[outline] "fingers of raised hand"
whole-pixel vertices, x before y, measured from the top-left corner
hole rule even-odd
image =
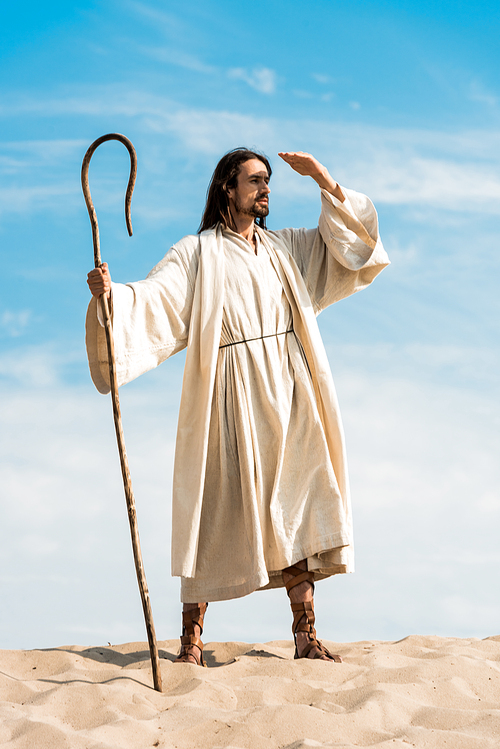
[[[305,152],[279,152],[279,156],[288,163],[300,163],[305,162],[309,160],[314,160],[314,157],[312,155]]]
[[[278,155],[286,160],[286,159],[296,157],[300,158],[305,157],[314,158],[312,155],[307,152],[298,151],[296,152],[279,152]]]
[[[296,171],[303,175],[309,175],[318,171],[319,164],[315,158],[311,154],[304,152],[280,152],[278,155]]]

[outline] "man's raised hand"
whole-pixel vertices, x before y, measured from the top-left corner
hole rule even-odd
[[[331,176],[328,171],[315,157],[308,153],[304,152],[279,152],[278,155],[298,173],[303,176],[309,176],[316,181],[319,186],[332,194],[339,200],[343,202],[345,198],[339,185]]]
[[[303,152],[281,152],[277,154],[296,171],[303,176],[310,176],[314,178],[323,176],[323,175],[326,170],[311,154]]]
[[[93,296],[98,297],[105,293],[109,300],[111,288],[111,277],[109,272],[107,263],[103,263],[99,268],[95,268],[87,274],[87,282],[90,290]]]

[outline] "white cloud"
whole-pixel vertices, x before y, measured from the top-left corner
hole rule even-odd
[[[285,147],[305,148],[320,156],[340,181],[370,195],[376,203],[407,207],[415,212],[422,210],[421,221],[429,220],[427,211],[441,212],[440,221],[445,220],[444,214],[483,213],[497,215],[500,211],[500,133],[493,131],[445,132],[371,126],[319,120],[282,120],[233,112],[182,107],[167,98],[136,91],[99,89],[93,94],[51,99],[19,99],[4,105],[3,115],[26,113],[57,117],[64,114],[132,118],[135,126],[146,137],[149,150],[155,153],[155,159],[144,156],[160,182],[167,182],[169,153],[188,163],[202,155],[211,159],[233,146],[243,143],[263,149],[272,155]],[[53,164],[50,185],[14,183],[1,189],[0,202],[2,210],[16,212],[42,207],[49,209],[54,198],[79,193],[77,181],[70,185],[63,170],[65,162],[61,157],[65,149],[80,148],[80,141],[48,146],[46,165]],[[33,173],[21,163],[32,164],[38,147],[26,143],[24,160],[22,144],[17,144],[12,162],[12,148],[7,144],[5,170]],[[286,198],[312,195],[308,181],[284,171],[275,158],[276,178],[286,174]],[[258,76],[243,69],[235,69],[234,74],[269,94],[275,85],[275,73]],[[156,180],[153,193],[157,196],[159,184]],[[182,190],[176,189],[176,196],[183,195]]]
[[[263,67],[261,68],[255,68],[250,71],[245,68],[233,68],[228,71],[229,78],[242,80],[250,86],[261,93],[269,95],[275,93],[276,88],[277,78],[275,71],[268,68]]]
[[[12,386],[19,386],[31,389],[44,388],[61,384],[64,378],[65,368],[82,359],[82,352],[75,350],[63,351],[50,344],[26,346],[8,350],[0,353],[0,379]]]
[[[31,141],[5,141],[0,144],[0,173],[8,175],[30,171],[37,169],[45,169],[64,166],[74,155],[84,153],[88,143],[83,140],[33,140]]]
[[[32,317],[32,311],[28,309],[16,311],[6,310],[0,314],[0,330],[3,330],[4,334],[10,337],[18,337],[23,334],[30,322]]]
[[[355,520],[357,574],[318,584],[317,603],[322,637],[329,639],[398,638],[415,631],[464,636],[492,634],[500,613],[500,606],[490,595],[498,586],[498,525],[500,521],[499,402],[490,379],[480,380],[482,386],[448,385],[443,373],[470,360],[500,370],[490,351],[428,348],[370,347],[336,347],[331,353],[347,435]],[[109,398],[96,395],[89,381],[88,387],[9,388],[3,390],[0,420],[0,477],[2,514],[0,556],[9,562],[9,574],[2,577],[4,607],[21,612],[23,599],[49,613],[45,631],[31,617],[12,617],[3,624],[2,640],[6,647],[48,646],[86,638],[89,631],[108,640],[145,639],[135,578]],[[145,565],[159,637],[176,637],[179,617],[178,581],[169,579],[169,503],[176,418],[182,374],[178,357],[121,392],[122,414],[138,512]],[[213,606],[209,622],[211,638],[253,640],[289,637],[289,613],[283,590]],[[473,366],[461,375],[473,383]]]
[[[44,210],[61,211],[61,204],[74,203],[73,198],[82,191],[77,183],[62,182],[56,185],[38,185],[0,188],[0,216],[13,213],[27,215],[33,212]]]
[[[315,81],[321,84],[326,85],[332,83],[333,81],[332,77],[328,75],[324,74],[312,73],[311,76]]]
[[[183,32],[190,31],[189,27],[182,21],[180,16],[169,13],[164,10],[159,10],[151,5],[133,0],[126,0],[125,6],[152,23],[155,28],[159,28],[165,33],[178,35]]]
[[[68,170],[75,162],[79,163],[89,143],[81,140],[35,140],[33,141],[9,141],[0,143],[0,172],[3,176],[0,192],[0,215],[15,214],[27,215],[34,212],[52,210],[60,212],[62,205],[74,204],[74,198],[80,192],[78,172],[68,177]]]
[[[159,62],[176,66],[181,67],[185,69],[204,74],[213,74],[217,72],[217,68],[205,63],[194,55],[190,54],[178,49],[172,49],[172,46],[158,47],[140,46],[136,48],[143,54]]]
[[[473,372],[474,353],[478,370],[489,357],[492,366],[492,352],[451,351],[443,355],[437,346],[404,353],[394,350],[379,350],[380,366],[373,371],[374,346],[363,353],[361,346],[353,359],[344,348],[336,349],[332,361],[337,362],[337,385],[346,428],[354,508],[357,572],[352,578],[332,580],[318,587],[319,607],[330,626],[332,639],[372,637],[396,639],[412,632],[483,637],[497,631],[500,603],[490,597],[499,584],[497,536],[500,519],[500,464],[496,456],[500,449],[498,383],[486,380],[482,393]],[[461,386],[448,384],[445,374],[456,361],[461,366],[472,355],[468,381]]]
[[[371,370],[379,374],[390,372],[391,377],[398,381],[412,380],[417,375],[427,383],[431,382],[435,385],[443,381],[448,388],[465,387],[473,391],[500,387],[500,353],[499,349],[477,345],[427,344],[410,342],[399,345],[394,343],[374,344],[327,344],[332,361],[349,362],[349,367],[356,371],[362,370],[368,361]]]
[[[177,104],[167,98],[132,89],[128,86],[116,84],[116,86],[86,87],[77,95],[72,91],[63,91],[57,96],[34,97],[25,95],[20,96],[4,97],[3,103],[0,107],[0,117],[14,117],[19,115],[28,114],[51,118],[69,115],[79,115],[93,117],[136,117],[142,113],[151,114],[166,114],[171,107],[177,108]]]
[[[20,537],[18,547],[23,554],[35,559],[39,559],[57,553],[60,547],[59,543],[54,539],[50,539],[38,533],[28,533],[30,534],[25,534]]]
[[[310,99],[314,98],[314,94],[311,92],[307,90],[299,89],[294,89],[292,92],[296,97],[304,99]]]
[[[500,178],[492,166],[472,163],[454,163],[450,160],[423,157],[415,155],[404,163],[396,163],[396,159],[387,160],[376,180],[374,199],[387,203],[399,204],[424,203],[439,205],[450,210],[466,211],[471,209],[498,212],[500,197]]]
[[[170,131],[191,151],[209,155],[224,153],[232,143],[240,144],[242,143],[253,144],[275,138],[275,127],[273,121],[259,120],[251,116],[228,112],[211,112],[181,109],[173,113],[168,117],[157,122],[159,131]]]
[[[498,96],[488,91],[480,81],[475,80],[471,82],[469,89],[469,98],[474,101],[484,104],[491,108],[496,107],[499,101]]]
[[[175,133],[188,147],[207,153],[223,153],[229,144],[242,142],[259,143],[270,153],[283,149],[283,142],[306,143],[308,150],[323,153],[343,184],[356,184],[377,202],[396,205],[423,206],[461,212],[477,211],[496,214],[500,212],[500,139],[497,133],[466,133],[450,136],[440,132],[412,131],[316,122],[289,122],[225,112],[205,112],[181,110],[158,122],[158,127]],[[293,177],[287,179],[287,191],[300,193],[309,190],[308,181]]]
[[[92,629],[108,640],[143,639],[145,634],[132,559],[130,537],[109,397],[98,396],[89,380],[88,386],[68,389],[61,385],[35,389],[28,386],[2,389],[2,407],[0,415],[0,473],[1,493],[0,556],[3,573],[0,578],[4,610],[9,612],[0,625],[3,647],[47,647],[69,641],[85,641]],[[139,390],[122,391],[122,414],[136,500],[144,563],[157,622],[163,633],[177,631],[178,609],[178,581],[169,579],[169,499],[176,415],[169,391],[181,387],[174,365],[169,371],[169,389],[145,399]],[[35,619],[22,612],[27,600],[30,608],[43,613]]]

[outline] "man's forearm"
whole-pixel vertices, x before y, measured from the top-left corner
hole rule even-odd
[[[341,202],[345,202],[345,197],[338,183],[333,179],[328,171],[315,157],[308,153],[302,152],[279,152],[279,156],[295,171],[303,176],[309,176],[316,181],[320,188],[325,189],[334,196]]]
[[[322,174],[318,176],[313,176],[313,179],[318,183],[319,187],[327,191],[336,197],[340,202],[344,202],[345,197],[341,189],[339,184],[333,179],[327,169],[324,166]]]

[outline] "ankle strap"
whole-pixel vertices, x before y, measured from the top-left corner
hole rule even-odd
[[[182,617],[183,631],[187,633],[190,636],[194,636],[194,624],[198,625],[202,635],[203,633],[204,616],[209,604],[205,603],[197,607],[197,608],[182,612]]]
[[[311,633],[315,638],[316,634],[314,627],[315,621],[314,606],[312,601],[308,601],[306,602],[292,603],[291,608],[294,618],[292,626],[292,631],[295,636],[298,631]]]
[[[293,587],[294,587],[305,581],[309,582],[312,586],[314,592],[314,574],[312,571],[306,570],[305,571],[294,565],[286,569],[287,573],[294,575],[294,577],[285,584],[286,589],[288,594]]]

